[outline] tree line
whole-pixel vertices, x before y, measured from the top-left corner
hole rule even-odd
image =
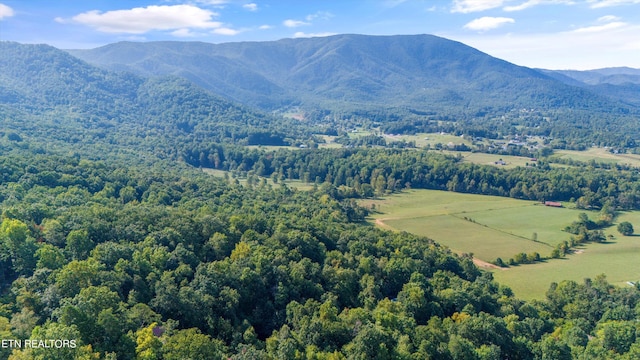
[[[181,159],[194,166],[236,171],[280,179],[299,179],[305,182],[328,183],[334,186],[337,196],[350,197],[369,197],[408,188],[419,188],[502,196],[539,201],[550,200],[575,202],[579,208],[589,209],[611,206],[615,209],[638,209],[640,205],[639,174],[632,169],[618,168],[595,168],[585,164],[564,168],[556,167],[541,159],[536,167],[519,167],[512,169],[503,169],[491,166],[463,162],[461,157],[442,154],[435,151],[408,151],[388,149],[324,149],[263,151],[213,144],[187,144],[180,149]]]

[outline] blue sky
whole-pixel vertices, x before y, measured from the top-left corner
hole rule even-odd
[[[459,41],[492,55],[519,65],[552,69],[589,69],[618,66],[640,67],[640,0],[381,0],[377,1],[333,0],[96,0],[0,0],[0,39],[29,43],[46,43],[61,48],[92,48],[119,41],[150,41],[165,40],[222,42],[275,40],[286,38],[352,33],[378,35],[411,34],[432,34]]]

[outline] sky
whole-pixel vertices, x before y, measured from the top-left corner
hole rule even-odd
[[[267,41],[298,37],[327,36],[346,33],[376,35],[431,34],[458,41],[491,55],[519,65],[536,68],[583,70],[623,66],[640,68],[640,0],[338,0],[37,0],[0,0],[0,40],[27,43],[45,43],[63,49],[93,48],[120,41],[199,41],[215,43],[246,41]]]

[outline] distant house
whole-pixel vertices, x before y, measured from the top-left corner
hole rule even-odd
[[[545,201],[544,204],[545,206],[556,207],[563,207],[562,203],[558,202],[549,201]]]

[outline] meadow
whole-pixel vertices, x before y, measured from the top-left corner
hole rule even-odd
[[[609,282],[621,286],[629,286],[628,282],[636,282],[640,280],[640,263],[638,259],[640,252],[640,237],[636,235],[632,236],[623,236],[619,234],[614,226],[604,230],[609,240],[605,243],[596,243],[588,244],[579,248],[573,253],[562,259],[555,259],[533,264],[512,267],[505,271],[494,271],[494,278],[498,281],[511,287],[516,295],[524,299],[542,299],[551,282],[559,282],[563,280],[572,280],[580,282],[587,278],[594,278],[599,275],[604,274]],[[619,215],[615,222],[628,221],[636,225],[636,232],[640,222],[640,212],[626,212]]]
[[[556,150],[553,156],[559,158],[570,159],[585,162],[594,161],[602,163],[619,164],[624,164],[636,167],[640,167],[640,155],[634,154],[617,154],[609,152],[609,150],[604,148],[597,148],[593,147],[584,151],[562,150]]]
[[[508,198],[428,190],[410,190],[381,199],[361,201],[362,206],[374,207],[375,211],[370,220],[379,226],[392,230],[409,232],[425,236],[451,248],[455,253],[473,253],[474,259],[492,263],[498,256],[506,261],[518,253],[528,253],[537,252],[544,257],[548,257],[556,244],[569,240],[571,235],[561,230],[567,225],[577,220],[580,213],[585,212],[593,219],[597,218],[598,213],[564,207],[560,208],[547,207],[536,202]],[[640,237],[622,237],[613,226],[604,230],[609,240],[602,244],[588,244],[562,259],[552,259],[532,264],[513,266],[506,269],[490,269],[498,281],[511,287],[518,296],[525,299],[542,298],[551,283],[566,280],[581,281],[604,273],[611,282],[626,286],[626,282],[640,280],[640,264],[637,260],[640,250]],[[640,212],[626,212],[620,214],[615,222],[628,221],[634,224],[640,224]]]

